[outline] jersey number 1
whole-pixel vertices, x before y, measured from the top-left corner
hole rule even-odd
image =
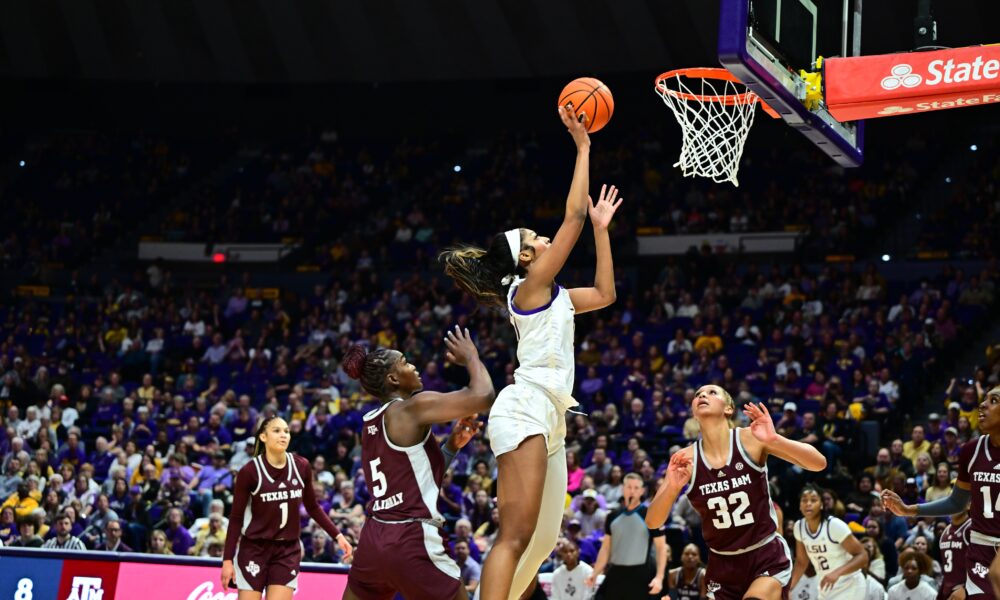
[[[707,503],[708,508],[715,510],[717,518],[712,520],[712,524],[718,529],[727,529],[733,526],[739,527],[754,523],[753,513],[747,514],[746,510],[750,507],[750,501],[746,492],[741,491],[731,494],[727,498],[717,497],[711,498]],[[730,511],[728,506],[735,507]]]
[[[991,495],[991,489],[985,486],[981,488],[984,502],[983,514],[986,519],[993,519],[995,515],[995,511],[1000,513],[1000,494],[998,496],[995,507]]]
[[[287,523],[288,517],[288,502],[282,502],[279,506],[281,513],[281,521],[278,529],[283,529]]]

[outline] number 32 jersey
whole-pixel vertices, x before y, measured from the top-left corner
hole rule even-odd
[[[393,400],[364,415],[362,429],[362,467],[371,498],[366,507],[367,514],[379,520],[392,522],[420,519],[444,520],[437,508],[440,487],[446,468],[444,456],[436,440],[430,430],[422,442],[408,447],[401,447],[391,441],[386,430],[384,418],[386,410],[391,404],[402,400]]]
[[[688,486],[687,497],[702,518],[703,535],[708,546],[714,553],[735,554],[755,549],[770,540],[777,533],[777,517],[773,510],[768,485],[767,467],[758,466],[747,455],[742,445],[738,428],[731,431],[727,463],[718,468],[711,468],[705,460],[701,439],[695,444],[693,460],[692,478]]]

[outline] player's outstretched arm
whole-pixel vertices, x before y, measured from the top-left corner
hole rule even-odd
[[[579,121],[572,112],[560,106],[558,110],[560,118],[573,138],[577,148],[577,154],[572,181],[567,198],[564,220],[553,239],[552,244],[532,266],[528,275],[521,285],[525,292],[530,294],[536,291],[548,289],[568,258],[581,233],[588,214],[589,200],[589,163],[590,141],[585,124]]]
[[[608,227],[623,198],[618,198],[618,189],[614,186],[602,186],[601,193],[596,204],[589,206],[590,216],[594,229],[596,253],[597,254],[595,280],[594,286],[589,288],[579,288],[568,290],[577,315],[609,306],[616,298],[613,262]]]
[[[448,360],[458,365],[465,366],[469,370],[470,381],[468,386],[458,391],[448,393],[430,392],[420,392],[403,404],[403,409],[417,424],[426,425],[449,422],[475,414],[489,411],[495,398],[495,391],[489,374],[479,358],[477,350],[471,339],[468,329],[460,329],[457,325],[454,330],[448,332],[445,338]]]
[[[809,559],[805,548],[800,540],[796,540],[795,560],[792,575],[788,587],[789,590],[793,590],[808,567]]]
[[[666,473],[659,489],[648,507],[645,520],[648,528],[655,529],[661,528],[669,516],[673,506],[684,487],[690,482],[693,465],[693,450],[689,447],[677,452],[672,456]]]
[[[353,547],[328,516],[319,504],[314,491],[311,466],[307,460],[296,457],[298,461],[297,467],[303,479],[304,488],[303,493],[303,503],[306,510],[315,523],[334,539],[343,553],[343,562],[349,562],[353,553]]]
[[[899,495],[890,490],[884,490],[881,496],[884,507],[894,514],[901,516],[946,516],[958,513],[968,509],[971,499],[970,484],[960,480],[953,485],[952,492],[949,496],[935,501],[921,504],[908,505],[903,502]]]
[[[746,404],[743,409],[746,416],[751,419],[750,430],[753,436],[763,447],[766,452],[811,471],[818,472],[824,470],[827,465],[826,459],[814,446],[791,440],[778,434],[775,430],[772,418],[763,403],[757,404]]]

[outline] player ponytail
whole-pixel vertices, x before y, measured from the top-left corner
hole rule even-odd
[[[527,272],[520,264],[516,264],[512,253],[512,247],[505,232],[494,236],[487,250],[472,246],[463,246],[447,249],[439,255],[439,259],[444,265],[445,272],[464,291],[472,295],[479,304],[488,307],[506,308],[507,293],[514,276],[524,276]],[[520,249],[526,249],[522,242]]]
[[[254,457],[262,455],[266,449],[265,444],[260,440],[260,436],[266,431],[266,427],[274,420],[281,417],[275,415],[270,417],[264,418],[261,420],[257,428],[254,439],[254,444],[253,455]]]
[[[362,345],[354,345],[349,348],[342,361],[344,372],[351,378],[359,381],[364,391],[381,400],[386,400],[391,392],[387,378],[393,367],[399,360],[402,354],[397,351],[385,348],[379,348],[369,353]]]

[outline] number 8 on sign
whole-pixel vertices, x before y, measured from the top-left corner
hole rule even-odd
[[[32,595],[33,584],[32,580],[27,578],[23,578],[18,581],[16,592],[14,595],[14,600],[33,600],[33,593]]]
[[[754,523],[753,513],[745,513],[750,506],[749,497],[746,492],[741,491],[732,494],[725,498],[715,497],[708,500],[707,506],[716,511],[716,517],[712,522],[717,529],[727,529],[733,526],[740,527]],[[736,506],[730,511],[728,506]]]

